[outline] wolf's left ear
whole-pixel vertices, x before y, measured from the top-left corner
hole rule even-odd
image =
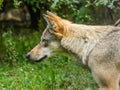
[[[47,11],[47,15],[52,18],[57,19],[62,19],[54,13],[53,13],[49,11]]]
[[[52,26],[53,24],[54,23],[50,21],[47,15],[43,14],[43,17],[49,26]]]
[[[56,36],[63,37],[63,33],[65,32],[63,28],[63,25],[62,18],[61,18],[55,14],[48,11],[47,10],[47,15],[45,14],[43,14],[43,16],[45,20],[49,26],[51,29],[52,27],[52,31]]]
[[[46,21],[48,25],[54,24],[59,22],[57,21],[61,21],[63,19],[61,18],[55,14],[51,12],[47,11],[47,14],[43,14],[44,18]]]

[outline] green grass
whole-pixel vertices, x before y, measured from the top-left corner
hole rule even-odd
[[[4,56],[1,61],[0,64],[0,90],[96,90],[98,89],[97,85],[93,79],[91,74],[89,70],[81,65],[73,58],[68,55],[63,53],[61,54],[57,54],[54,56],[46,59],[40,62],[33,62],[25,59],[25,55],[33,46],[39,42],[39,33],[37,32],[35,32],[27,36],[22,33],[17,36],[15,36],[11,31],[2,34],[2,43],[5,49],[5,50],[1,52],[4,52],[2,56]]]

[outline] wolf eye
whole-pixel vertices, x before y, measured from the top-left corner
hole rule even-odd
[[[45,41],[44,46],[47,47],[48,45],[47,41],[46,43]]]
[[[46,47],[48,46],[48,41],[44,39],[43,40],[43,46]]]

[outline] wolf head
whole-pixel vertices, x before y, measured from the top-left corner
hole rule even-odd
[[[34,47],[31,51],[27,53],[26,57],[29,59],[36,61],[39,61],[45,58],[50,56],[54,53],[58,51],[61,45],[60,44],[60,40],[61,38],[66,36],[66,33],[65,28],[66,22],[68,23],[69,21],[63,19],[52,13],[47,11],[47,12],[46,16],[45,14],[43,15],[46,22],[47,22],[47,26],[45,30],[44,30],[42,34],[40,43]]]

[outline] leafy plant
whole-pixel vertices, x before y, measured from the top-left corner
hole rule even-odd
[[[107,7],[111,9],[114,9],[115,5],[113,4],[119,0],[93,0],[95,1],[89,0],[41,0],[43,1],[36,0],[38,1],[34,0],[13,0],[13,5],[18,8],[23,2],[23,4],[25,3],[35,12],[40,12],[40,17],[41,15],[41,14],[45,12],[47,10],[51,10],[49,11],[55,12],[64,18],[69,18],[67,19],[71,20],[75,22],[82,23],[89,23],[93,21],[94,19],[94,17],[93,17],[95,13],[94,12],[96,11],[94,11],[96,8]],[[3,0],[1,0],[0,5],[1,8],[2,6]],[[40,19],[41,21],[41,18]]]
[[[22,3],[22,1],[14,0],[13,1],[13,6],[14,4],[15,8],[18,8]]]
[[[94,3],[96,6],[102,6],[100,5],[104,6],[108,6],[107,7],[112,9],[116,6],[114,6],[114,2],[119,1],[117,0],[95,0]]]
[[[3,4],[3,0],[0,0],[0,10],[2,10]]]
[[[12,67],[16,62],[18,58],[18,52],[16,52],[16,47],[15,49],[16,42],[15,42],[13,37],[12,36],[12,32],[10,31],[8,32],[3,34],[2,36],[2,40],[5,47],[5,50],[6,54],[4,59],[9,62],[9,63]]]

